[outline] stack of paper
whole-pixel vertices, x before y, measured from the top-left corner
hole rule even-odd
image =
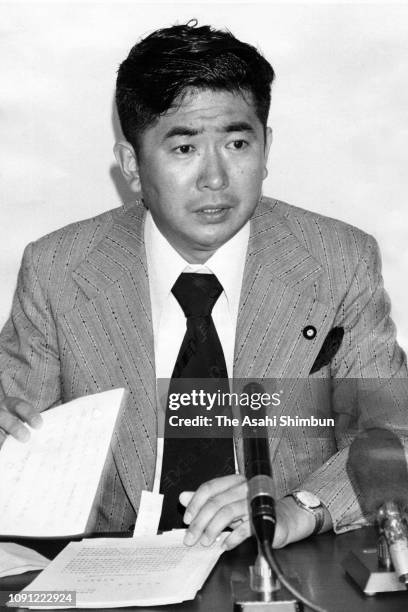
[[[198,544],[190,548],[183,544],[184,530],[177,530],[156,536],[129,538],[103,538],[95,540],[91,539],[70,543],[27,588],[27,591],[72,591],[76,592],[76,607],[103,608],[113,607],[173,604],[194,598],[197,592],[202,586],[222,552],[222,537],[209,548]]]
[[[66,404],[42,412],[43,424],[39,430],[31,430],[30,440],[24,444],[8,436],[0,450],[0,471],[1,477],[0,500],[0,535],[39,537],[61,537],[84,533],[106,457],[118,413],[126,392],[122,388],[83,397]]]
[[[21,574],[29,571],[40,570],[44,569],[51,561],[35,551],[23,546],[13,543],[5,542],[0,544],[0,578],[11,575]]]

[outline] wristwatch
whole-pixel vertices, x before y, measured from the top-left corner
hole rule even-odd
[[[313,514],[315,518],[315,527],[312,533],[312,535],[319,533],[323,526],[325,517],[324,508],[323,504],[317,496],[310,492],[301,490],[293,492],[288,496],[293,498],[297,505],[307,511]]]

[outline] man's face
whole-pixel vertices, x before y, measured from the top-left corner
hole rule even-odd
[[[190,263],[204,262],[239,230],[251,216],[260,198],[262,183],[267,174],[266,163],[270,145],[271,133],[269,128],[265,139],[263,126],[256,114],[251,94],[244,95],[220,91],[203,90],[187,93],[180,105],[170,110],[140,135],[137,163],[142,194],[145,205],[149,208],[157,226],[173,247]]]

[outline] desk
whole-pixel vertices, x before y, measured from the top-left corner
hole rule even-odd
[[[372,548],[375,544],[375,532],[371,527],[336,536],[331,533],[316,536],[289,546],[277,552],[278,559],[283,569],[289,574],[296,577],[303,593],[309,598],[326,608],[328,612],[402,612],[408,609],[408,592],[383,594],[372,597],[364,596],[356,585],[343,571],[340,562],[351,549],[358,550],[365,548]],[[233,572],[242,572],[254,561],[256,551],[253,541],[247,541],[238,548],[223,555],[202,590],[193,601],[177,605],[148,608],[130,608],[142,612],[165,611],[170,610],[188,612],[227,612],[232,610],[230,580]],[[0,579],[0,590],[3,602],[7,591],[22,590],[37,574],[32,572],[21,575]],[[35,546],[40,552],[54,554],[62,547],[62,542],[46,542],[42,541]],[[0,605],[0,612],[11,609]]]

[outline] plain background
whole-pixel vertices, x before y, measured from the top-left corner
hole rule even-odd
[[[0,180],[0,326],[8,315],[23,248],[29,241],[70,222],[98,214],[132,197],[122,182],[111,149],[119,133],[112,103],[117,67],[140,37],[155,29],[197,18],[200,23],[229,28],[236,36],[259,47],[273,64],[276,73],[270,122],[275,134],[264,193],[297,205],[350,222],[375,235],[382,249],[385,283],[391,297],[401,345],[408,348],[408,319],[406,312],[408,269],[408,214],[405,201],[408,191],[408,170],[406,160],[408,128],[408,4],[293,3],[141,3],[134,0],[130,3],[112,2],[0,3]]]

